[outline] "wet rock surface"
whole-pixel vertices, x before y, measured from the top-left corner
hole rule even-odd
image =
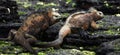
[[[108,53],[105,55],[120,55],[120,52],[118,51],[114,52]]]
[[[8,33],[10,29],[18,27],[20,23],[19,16],[17,11],[18,7],[16,2],[11,0],[0,0],[0,37],[7,37],[7,33]]]
[[[86,9],[90,7],[96,7],[97,9],[102,11],[103,12],[105,13],[103,14],[113,14],[120,13],[119,9],[120,10],[119,8],[116,8],[120,6],[120,1],[118,0],[75,0],[76,6],[76,8],[81,9]],[[107,5],[106,6],[106,4],[107,4]]]
[[[114,55],[118,55],[120,52],[119,53],[120,47],[120,39],[115,39],[115,40],[108,42],[103,43],[101,44],[99,49],[97,50],[97,54],[100,55],[109,55],[113,54]]]
[[[19,18],[17,11],[17,7],[18,9],[17,4],[15,1],[7,0],[0,0],[0,23],[4,23],[12,21],[10,20],[16,21],[14,20],[19,19]]]

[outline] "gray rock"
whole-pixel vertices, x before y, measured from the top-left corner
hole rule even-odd
[[[46,54],[49,55],[82,55],[84,54],[80,51],[75,49],[65,49],[67,50],[63,49],[65,50],[61,49],[54,52]]]
[[[111,54],[114,55],[114,54],[117,55],[118,53],[120,53],[120,52],[118,52],[118,51],[120,51],[120,39],[117,39],[109,42],[105,42],[105,43],[103,43],[100,45],[100,47],[97,52],[98,55],[111,55]],[[116,52],[117,51],[117,52]]]

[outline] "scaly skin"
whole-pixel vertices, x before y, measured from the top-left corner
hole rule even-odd
[[[50,26],[56,22],[56,19],[52,18],[55,16],[59,16],[59,15],[56,11],[56,14],[54,11],[50,10],[49,11],[45,11],[40,13],[38,12],[33,13],[28,16],[27,17],[23,24],[22,25],[17,31],[13,29],[9,32],[9,34],[8,38],[1,38],[0,40],[12,40],[16,43],[19,44],[24,48],[35,55],[37,55],[37,52],[34,50],[32,48],[30,44],[36,43],[37,41],[36,37],[34,35],[38,34],[39,32],[43,32],[44,31]]]
[[[59,44],[62,44],[64,38],[69,34],[73,33],[75,31],[70,29],[75,28],[79,28],[85,30],[87,30],[89,28],[98,29],[98,27],[96,23],[96,21],[97,21],[103,18],[104,14],[100,11],[95,10],[97,9],[91,8],[90,8],[88,13],[82,13],[78,12],[74,13],[68,17],[65,23],[62,28],[61,28],[59,32],[58,37],[57,39],[51,42],[46,42],[42,44],[43,43],[36,43],[39,45],[37,46],[51,47],[49,46],[58,47],[61,45]]]

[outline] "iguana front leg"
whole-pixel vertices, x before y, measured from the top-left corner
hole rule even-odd
[[[26,39],[30,44],[34,44],[38,41],[37,40],[34,36],[29,34],[25,34],[25,37],[28,39]]]
[[[92,21],[91,26],[92,28],[97,29],[98,29],[98,27],[95,21]]]

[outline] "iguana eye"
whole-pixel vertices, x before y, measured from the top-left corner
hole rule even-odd
[[[102,12],[99,12],[99,15],[102,15]]]
[[[99,12],[100,15],[102,15],[102,12]]]
[[[99,11],[98,13],[97,11],[97,15],[102,16],[100,17],[104,16],[103,12]]]

